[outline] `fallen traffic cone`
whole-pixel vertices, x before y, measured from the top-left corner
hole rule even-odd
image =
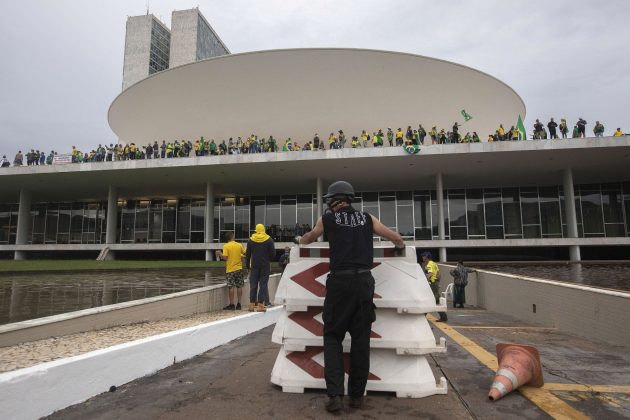
[[[539,353],[535,347],[524,345],[499,343],[496,347],[499,368],[497,372],[488,395],[489,399],[493,401],[497,400],[512,391],[523,385],[528,385],[536,387],[542,387],[544,383]]]

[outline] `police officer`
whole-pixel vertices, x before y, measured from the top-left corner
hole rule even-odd
[[[328,208],[322,217],[318,219],[313,229],[297,239],[299,244],[310,244],[325,232],[328,239],[330,248],[330,272],[327,278],[323,317],[324,323],[324,346],[325,378],[329,399],[325,408],[330,412],[338,412],[343,408],[342,399],[344,392],[344,368],[342,356],[342,342],[347,331],[351,336],[350,371],[348,390],[351,408],[360,408],[363,404],[363,397],[368,379],[371,325],[375,318],[373,299],[375,283],[370,271],[373,265],[373,234],[378,235],[392,242],[398,250],[404,249],[404,243],[400,235],[386,227],[375,217],[367,213],[354,209],[351,204],[355,195],[352,185],[344,181],[337,181],[330,185],[324,198]]]

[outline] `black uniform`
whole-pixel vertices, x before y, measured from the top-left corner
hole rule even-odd
[[[351,336],[350,374],[348,384],[348,395],[357,398],[363,396],[368,378],[370,362],[369,358],[371,325],[375,318],[373,299],[375,283],[370,271],[373,264],[373,229],[371,216],[367,213],[358,211],[350,207],[346,207],[335,213],[331,212],[325,213],[322,219],[325,233],[330,243],[330,273],[327,278],[323,317],[324,323],[324,343],[325,377],[328,396],[340,396],[344,394],[344,371],[342,342],[347,331]]]

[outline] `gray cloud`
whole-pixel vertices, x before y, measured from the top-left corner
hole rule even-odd
[[[198,2],[200,9],[233,53],[255,50],[304,47],[349,47],[382,49],[408,52],[457,62],[491,74],[514,88],[522,97],[527,107],[526,127],[530,130],[535,118],[566,117],[572,122],[582,115],[591,125],[598,119],[605,123],[608,134],[618,126],[630,132],[630,117],[628,111],[630,78],[628,53],[630,1],[574,1],[416,1],[412,0],[324,1],[282,1],[208,0]],[[4,57],[0,70],[0,152],[11,157],[19,149],[68,151],[73,144],[86,151],[100,143],[116,142],[116,138],[107,125],[106,114],[110,103],[120,91],[126,16],[146,13],[146,0],[90,2],[76,0],[40,1],[5,3],[0,19],[0,56]],[[170,26],[170,11],[198,5],[179,1],[150,1],[150,11]]]

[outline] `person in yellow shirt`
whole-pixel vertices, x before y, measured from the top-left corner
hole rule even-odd
[[[439,304],[439,292],[440,272],[438,264],[433,261],[431,252],[428,251],[421,254],[422,259],[423,263],[423,269],[427,277],[430,286],[435,298],[437,304]],[[438,322],[447,322],[447,316],[446,312],[439,312],[439,318]]]
[[[505,130],[502,125],[501,123],[499,127],[497,130],[499,137],[500,135],[500,140],[504,140],[506,139],[505,134]]]
[[[613,134],[614,137],[620,137],[624,135],[624,134],[619,127],[618,127],[614,133]]]
[[[226,232],[227,243],[223,246],[223,250],[217,250],[215,255],[219,258],[226,261],[226,281],[228,288],[229,304],[222,309],[226,310],[241,310],[242,290],[244,283],[245,274],[244,273],[242,259],[245,255],[245,251],[244,246],[234,240],[234,232]],[[234,305],[234,288],[237,288],[237,298],[236,305]]]
[[[396,144],[398,146],[402,146],[404,134],[400,127],[398,129],[395,134]]]

